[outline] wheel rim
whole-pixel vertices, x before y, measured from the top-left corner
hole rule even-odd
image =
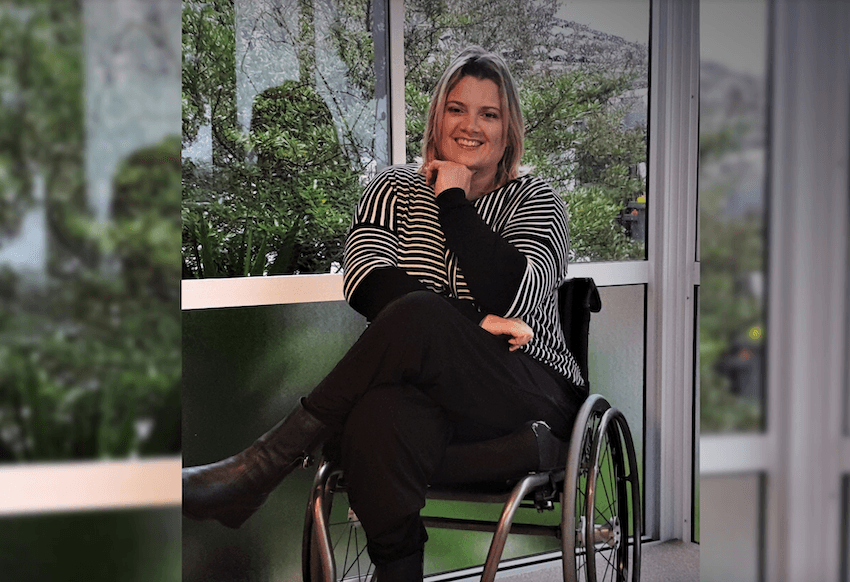
[[[601,395],[591,394],[582,406],[576,419],[571,437],[562,498],[562,523],[565,530],[562,536],[563,564],[564,578],[566,582],[588,582],[586,562],[584,531],[588,475],[591,461],[593,441],[603,414],[611,407]]]
[[[585,485],[583,535],[584,541],[586,578],[592,582],[625,582],[629,571],[629,524],[628,486],[625,463],[618,425],[611,420],[618,412],[612,408],[604,414],[600,422]]]
[[[374,574],[374,567],[366,551],[366,539],[365,534],[355,514],[348,506],[347,495],[343,494],[338,499],[338,512],[332,512],[329,524],[330,535],[334,550],[334,555],[336,560],[338,580],[357,581],[366,581],[371,580]]]

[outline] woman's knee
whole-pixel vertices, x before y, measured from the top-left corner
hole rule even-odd
[[[393,301],[383,309],[373,323],[389,326],[396,326],[401,329],[409,330],[415,333],[422,333],[432,329],[440,329],[447,323],[460,315],[458,311],[447,301],[439,295],[430,291],[416,291],[407,294]]]

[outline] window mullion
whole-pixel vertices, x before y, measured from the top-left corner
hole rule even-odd
[[[654,537],[690,541],[694,447],[693,436],[694,292],[696,189],[698,138],[699,36],[698,1],[656,0],[652,6],[650,109],[648,251],[650,272],[647,293],[647,373],[646,410],[654,413],[647,416],[645,455],[647,531]]]

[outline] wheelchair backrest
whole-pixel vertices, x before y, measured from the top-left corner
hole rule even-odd
[[[601,311],[601,299],[593,278],[572,278],[563,283],[559,289],[559,308],[561,324],[568,348],[578,363],[583,377],[589,387],[588,364],[588,348],[589,328],[591,313]]]

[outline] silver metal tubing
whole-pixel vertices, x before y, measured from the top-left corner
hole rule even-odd
[[[335,472],[327,462],[323,462],[317,471],[311,494],[311,504],[313,513],[314,529],[319,557],[321,563],[324,582],[336,582],[335,561],[329,535],[325,507],[325,499],[330,479]]]
[[[518,482],[514,488],[510,498],[503,509],[499,524],[490,546],[482,577],[482,582],[493,582],[498,566],[515,513],[520,503],[530,490],[548,482],[549,478],[547,473],[528,475]]]
[[[453,518],[441,517],[432,517],[422,516],[425,527],[466,531],[494,532],[497,531],[498,523],[494,521],[489,521]],[[552,525],[522,524],[512,524],[509,533],[519,535],[526,535],[560,537],[561,527]]]

